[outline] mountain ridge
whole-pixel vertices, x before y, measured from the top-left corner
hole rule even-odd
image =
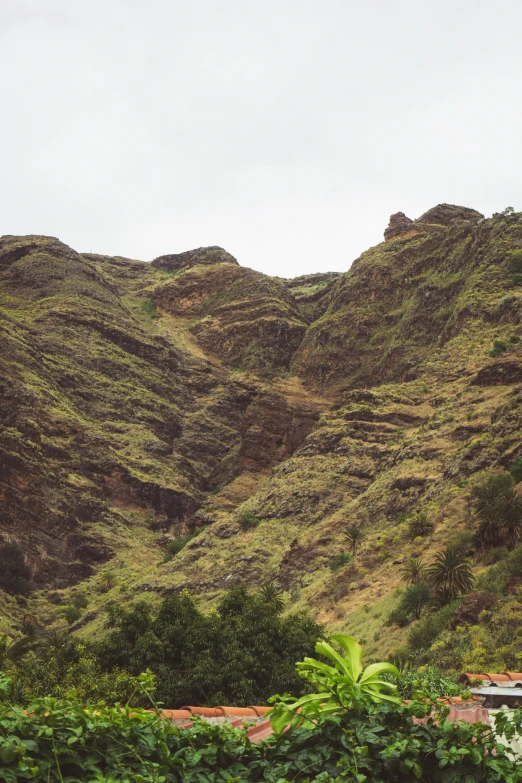
[[[78,633],[99,633],[106,602],[188,589],[210,605],[227,586],[240,582],[254,587],[276,578],[298,606],[307,606],[330,627],[371,636],[370,652],[383,653],[399,644],[405,632],[392,629],[384,640],[379,636],[399,583],[398,566],[410,550],[425,555],[441,547],[453,530],[468,524],[464,483],[490,469],[504,467],[522,451],[516,422],[521,396],[522,356],[518,343],[522,298],[516,275],[522,237],[522,215],[507,210],[488,219],[470,209],[439,204],[416,220],[395,222],[394,236],[362,254],[345,273],[318,273],[286,281],[244,268],[222,248],[205,248],[161,257],[150,263],[73,251],[52,237],[0,238],[0,326],[2,333],[1,527],[3,538],[19,541],[33,572],[34,592],[27,598],[29,609],[45,623],[56,621],[70,591],[80,584],[93,604],[78,624]],[[347,523],[359,523],[366,533],[359,558],[332,572],[329,565],[343,547],[342,534]],[[406,543],[404,516],[422,509],[436,520],[434,536],[422,544]],[[204,530],[169,562],[158,566],[169,540],[203,526]],[[19,622],[25,608],[4,596],[6,626]],[[118,587],[99,593],[100,574],[109,566],[117,575]],[[261,521],[257,528],[242,530],[244,512]],[[507,343],[502,356],[490,357],[494,339]],[[373,606],[371,620],[363,606]]]

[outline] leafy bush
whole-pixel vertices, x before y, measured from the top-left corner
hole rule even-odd
[[[69,625],[73,624],[77,620],[81,617],[81,612],[79,608],[75,606],[68,606],[64,612],[64,616],[66,620]]]
[[[252,512],[247,511],[243,511],[239,516],[238,520],[243,531],[255,528],[259,525],[261,520],[255,516]]]
[[[303,692],[303,683],[295,671],[294,662],[303,656],[312,654],[316,640],[322,636],[322,628],[306,615],[296,613],[281,617],[278,603],[265,601],[261,595],[248,593],[243,587],[233,587],[222,599],[214,611],[207,615],[200,612],[187,592],[164,599],[156,615],[146,602],[137,602],[129,611],[113,605],[110,610],[109,620],[110,631],[106,638],[93,645],[93,653],[100,668],[107,672],[117,669],[136,675],[148,668],[156,674],[158,698],[171,708],[188,704],[206,705],[263,703],[275,692]]]
[[[181,729],[155,712],[126,707],[89,706],[73,696],[65,700],[46,698],[31,703],[27,712],[4,701],[0,701],[0,739],[1,777],[7,781],[89,781],[101,783],[218,783],[277,783],[325,783],[336,780],[356,783],[376,783],[419,780],[464,783],[479,781],[490,783],[521,783],[522,768],[495,737],[495,732],[510,738],[522,729],[520,712],[499,716],[494,730],[481,724],[451,723],[445,720],[449,709],[439,706],[438,724],[428,717],[434,706],[430,703],[413,702],[409,705],[360,703],[356,708],[321,718],[310,728],[297,728],[258,744],[249,741],[244,730],[196,721],[193,728]],[[9,681],[0,677],[0,692],[8,695]],[[428,718],[423,725],[413,721],[414,716]]]
[[[398,687],[399,694],[405,699],[419,698],[436,699],[442,697],[458,696],[467,695],[468,691],[458,684],[455,676],[441,670],[435,665],[422,666],[417,670],[409,666],[402,671],[399,677],[394,679]]]
[[[494,358],[495,358],[501,355],[506,351],[508,347],[508,343],[504,341],[499,340],[495,340],[493,344],[493,348],[490,350],[489,355]]]
[[[352,561],[353,556],[349,553],[342,551],[331,558],[329,562],[329,568],[334,572],[339,570]]]
[[[175,556],[177,554],[183,550],[187,544],[203,532],[207,528],[204,526],[197,528],[192,532],[174,539],[167,544],[167,553],[163,561],[164,562],[170,562]]]
[[[497,595],[501,595],[505,592],[508,582],[508,575],[503,565],[504,560],[489,568],[485,572],[478,575],[476,582],[476,589],[487,592],[493,593]]]
[[[342,648],[340,654],[326,641],[317,642],[315,652],[329,660],[328,664],[313,658],[308,658],[296,664],[300,675],[320,691],[316,693],[308,693],[300,699],[292,701],[292,697],[285,698],[274,707],[270,719],[275,732],[279,734],[289,727],[302,726],[313,729],[315,720],[369,703],[391,702],[397,704],[401,703],[396,695],[397,686],[388,680],[382,679],[384,673],[398,676],[399,672],[392,663],[374,663],[364,669],[362,665],[362,647],[351,637],[341,634],[331,635],[329,639]]]
[[[142,302],[141,307],[142,311],[148,316],[152,319],[156,319],[161,318],[157,311],[157,307],[155,299],[149,298]]]
[[[418,512],[410,521],[408,525],[408,530],[407,534],[409,539],[414,539],[420,536],[428,536],[432,534],[434,530],[434,525],[428,518],[427,514],[424,512]]]
[[[71,603],[73,606],[79,609],[85,609],[88,605],[88,600],[86,595],[82,592],[77,592],[72,596]]]
[[[407,639],[409,651],[416,652],[428,649],[442,631],[448,627],[456,612],[459,602],[452,602],[435,612],[424,617],[409,630]]]
[[[493,565],[507,558],[509,553],[507,548],[504,546],[493,547],[493,548],[486,551],[481,558],[482,562],[486,565]]]
[[[522,273],[522,250],[511,250],[508,255],[508,267],[511,272],[518,273]]]
[[[396,624],[402,627],[406,626],[413,619],[417,619],[421,616],[422,609],[429,605],[433,598],[431,591],[428,585],[425,581],[421,581],[406,588],[402,594],[398,607],[390,613],[388,624]]]
[[[23,595],[27,593],[29,588],[29,581],[31,574],[29,567],[25,564],[25,558],[21,549],[17,543],[13,542],[9,542],[0,548],[0,588],[13,595]]]
[[[456,551],[459,556],[465,558],[471,556],[474,551],[476,543],[475,535],[473,530],[466,529],[458,532],[451,536],[448,542],[448,547]]]
[[[522,480],[522,457],[518,456],[511,465],[510,472],[513,477],[515,482],[518,483]]]

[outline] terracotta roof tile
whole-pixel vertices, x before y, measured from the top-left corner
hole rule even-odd
[[[485,682],[490,681],[490,678],[488,674],[480,673],[481,674],[471,673],[465,673],[459,677],[459,681],[466,680],[481,680]]]
[[[183,711],[188,710],[192,716],[197,716],[205,718],[215,718],[224,717],[223,708],[219,707],[210,708],[208,707],[184,706],[182,709]]]
[[[247,732],[249,739],[253,742],[258,742],[265,739],[273,734],[273,730],[269,720],[264,720],[259,723],[255,726],[250,727]]]
[[[505,673],[511,680],[512,681],[522,682],[522,673],[518,672],[519,673],[513,672],[505,672]]]
[[[505,674],[488,673],[487,675],[492,682],[511,682],[510,677],[506,674]]]
[[[260,717],[265,715],[271,708],[272,707],[266,706],[255,706],[249,705],[249,708],[255,711],[256,714]]]
[[[191,712],[185,708],[180,710],[161,710],[161,716],[171,720],[190,720],[191,716]]]
[[[250,707],[243,708],[239,707],[233,707],[221,706],[216,708],[222,710],[224,715],[228,717],[257,717],[258,715],[254,708]]]

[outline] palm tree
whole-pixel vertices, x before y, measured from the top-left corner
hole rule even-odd
[[[19,662],[35,645],[35,641],[34,638],[27,636],[21,636],[11,639],[6,635],[3,635],[0,639],[0,661],[3,659],[8,659],[15,663]]]
[[[444,551],[438,553],[427,571],[429,583],[439,594],[443,601],[450,600],[460,595],[470,591],[472,589],[474,580],[469,561],[456,550],[448,546]]]
[[[511,486],[504,494],[499,504],[501,511],[501,530],[508,546],[514,547],[521,536],[522,530],[522,496],[516,492],[516,490]]]
[[[425,567],[419,557],[410,557],[405,561],[401,571],[403,580],[406,584],[413,585],[417,584],[425,579]]]
[[[116,577],[113,571],[106,571],[102,576],[102,580],[100,584],[100,588],[102,592],[106,592],[114,587],[116,583]]]
[[[430,522],[426,513],[427,512],[419,512],[410,522],[408,528],[408,537],[412,539],[421,536],[427,536],[434,532],[434,523]]]
[[[352,551],[352,555],[355,556],[357,548],[360,543],[364,537],[364,534],[360,527],[354,525],[350,527],[345,531],[344,535],[344,539],[350,544]]]
[[[476,535],[479,544],[486,548],[498,545],[503,542],[513,548],[522,535],[522,496],[518,494],[514,487],[514,478],[508,473],[494,475],[472,489],[471,496],[474,502],[475,511],[480,520]]]
[[[264,603],[273,607],[279,613],[284,607],[284,601],[283,592],[273,580],[261,587],[259,594]]]
[[[38,650],[44,659],[51,657],[59,653],[66,653],[69,651],[73,644],[71,637],[68,631],[64,629],[51,629],[42,635],[38,642]]]

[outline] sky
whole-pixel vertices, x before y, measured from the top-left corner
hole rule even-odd
[[[441,201],[473,207],[488,215],[509,206],[522,211],[522,2],[515,0],[194,0],[0,0],[0,80],[3,110],[0,125],[0,234],[43,234],[56,236],[77,250],[149,260],[159,255],[219,244],[245,265],[266,273],[286,277],[328,270],[345,271],[364,249],[380,242],[391,213],[401,210],[413,219]]]

